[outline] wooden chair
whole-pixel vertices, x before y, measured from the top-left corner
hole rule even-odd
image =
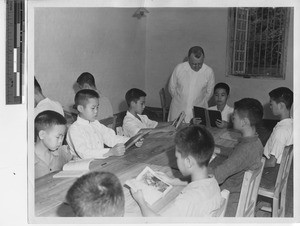
[[[273,208],[264,206],[260,209],[264,211],[272,212],[272,217],[284,217],[285,215],[286,192],[289,173],[293,157],[293,145],[292,145],[285,147],[282,157],[275,185],[273,188],[267,188],[259,187],[258,194],[258,195],[270,198],[272,199],[272,207]]]
[[[165,90],[163,87],[159,92],[161,104],[162,109],[163,113],[163,120],[164,122],[167,121],[167,116],[169,112],[169,106],[167,106],[166,99]]]
[[[215,210],[213,214],[212,213],[212,217],[224,217],[227,207],[228,203],[229,196],[230,192],[226,189],[224,189],[221,191],[221,195],[223,199],[222,202],[221,207],[219,209]]]
[[[261,163],[261,167],[253,171],[249,170],[245,172],[241,191],[238,205],[236,215],[236,217],[254,217],[254,215],[258,193],[258,191],[265,162],[265,158],[262,158]]]
[[[116,118],[118,117],[114,116],[109,117],[104,119],[99,120],[100,123],[114,130],[116,129]]]

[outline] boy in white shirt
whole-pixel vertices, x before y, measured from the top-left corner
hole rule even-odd
[[[214,98],[216,105],[209,108],[209,110],[217,110],[221,112],[222,120],[218,120],[217,119],[216,124],[218,128],[224,128],[229,126],[230,125],[231,117],[234,111],[234,109],[233,108],[228,106],[227,103],[230,91],[230,87],[225,83],[219,83],[215,85],[214,90]],[[200,124],[202,119],[200,118],[193,118],[193,121],[192,119],[193,124]]]
[[[216,105],[209,108],[211,110],[218,110],[221,112],[222,120],[223,121],[217,120],[216,123],[217,127],[221,128],[228,127],[229,124],[231,119],[231,115],[233,114],[234,110],[233,108],[228,106],[227,103],[230,91],[230,87],[225,83],[219,83],[215,85],[214,90],[214,98]]]
[[[280,87],[273,90],[269,93],[270,99],[270,107],[272,112],[275,116],[279,116],[280,120],[276,125],[273,130],[273,131],[264,148],[264,154],[267,159],[265,163],[265,168],[274,167],[281,162],[282,154],[285,147],[293,144],[293,121],[290,114],[291,113],[291,109],[293,102],[293,92],[288,88],[284,87]]]
[[[176,143],[175,155],[177,159],[177,164],[179,169],[183,176],[191,176],[191,181],[188,185],[186,181],[175,178],[172,179],[162,173],[158,173],[160,177],[169,183],[175,186],[178,185],[187,185],[178,196],[172,205],[163,212],[161,216],[168,217],[209,217],[213,216],[215,211],[220,208],[222,201],[219,185],[214,177],[208,174],[207,167],[208,165],[214,150],[214,140],[212,136],[204,127],[196,126],[188,126],[190,127],[185,127],[178,131],[175,137],[175,145]],[[135,191],[131,190],[132,196],[137,202],[141,210],[143,216],[147,217],[154,216],[158,216],[146,202],[143,195],[152,195],[150,194],[145,194],[140,190]]]
[[[63,116],[64,116],[64,112],[62,107],[60,103],[56,101],[51,100],[43,95],[43,93],[40,85],[36,79],[35,77],[34,79],[34,95],[35,107],[34,111],[35,117],[40,113],[46,110],[50,110],[55,111],[59,113]]]
[[[99,94],[95,90],[87,89],[83,89],[76,93],[75,98],[75,104],[79,113],[77,119],[70,127],[67,134],[67,143],[69,144],[72,154],[82,159],[87,158],[106,158],[110,156],[119,156],[124,155],[125,151],[124,143],[130,138],[126,137],[115,135],[115,131],[101,124],[97,119],[98,110],[99,104]],[[110,148],[104,148],[104,144]]]
[[[169,124],[170,123],[163,123],[163,125],[158,126],[158,122],[149,119],[147,115],[142,115],[142,111],[143,112],[145,108],[146,94],[145,92],[139,89],[135,88],[128,90],[125,96],[126,101],[129,108],[123,120],[123,131],[125,136],[131,137],[135,135],[140,131],[143,130],[141,131],[149,130],[159,132],[167,132],[173,129],[174,130]]]

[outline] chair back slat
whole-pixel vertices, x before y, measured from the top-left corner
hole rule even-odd
[[[258,192],[259,186],[261,179],[263,168],[264,168],[265,160],[263,157],[261,161],[261,166],[257,169],[253,171],[249,170],[245,172],[241,191],[238,205],[236,215],[236,217],[254,217],[254,215],[256,203]]]
[[[288,179],[290,168],[293,156],[293,145],[289,145],[291,146],[286,146],[283,152],[281,161],[277,177],[275,185],[275,193],[278,194],[280,193],[286,184]]]

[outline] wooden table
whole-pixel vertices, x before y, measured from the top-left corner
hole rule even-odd
[[[65,198],[68,190],[77,178],[52,178],[53,174],[48,175],[36,180],[35,207],[35,215],[43,217],[70,217],[74,216],[69,206],[65,202]],[[100,161],[100,165],[98,160],[94,160],[93,164],[97,163],[99,166],[92,170],[98,170],[112,172],[119,178],[122,185],[124,185],[126,180],[136,177],[146,166],[150,166],[154,170],[163,172],[170,176],[178,175],[180,171],[173,170],[169,167],[165,166],[151,165],[144,163],[133,163],[122,159],[108,164],[101,168],[101,159]],[[142,217],[140,209],[130,194],[129,189],[123,186],[123,189],[125,197],[125,217]],[[164,197],[153,204],[152,208],[159,213],[169,205],[177,196],[183,188],[183,186],[174,186],[170,192]]]
[[[95,160],[91,163],[90,168],[91,171],[99,170],[111,172],[117,175],[123,185],[127,179],[136,177],[144,168],[147,164],[148,165],[155,170],[158,170],[166,173],[170,176],[180,177],[181,175],[177,168],[176,160],[174,151],[175,151],[174,139],[175,133],[157,133],[148,135],[145,139],[142,147],[138,148],[134,147],[128,150],[124,156],[118,157],[111,157],[101,160]],[[49,217],[50,216],[74,216],[68,205],[64,204],[67,191],[77,178],[53,178],[54,172],[36,180],[35,181],[35,191],[34,195],[35,199],[35,217],[45,216]],[[182,186],[175,186],[168,194],[153,205],[153,209],[159,213],[170,204],[183,188]],[[130,194],[128,189],[124,187],[125,201],[125,216],[141,216],[140,209]],[[227,129],[208,128],[214,137],[216,145],[228,147],[233,147],[236,142],[222,139],[221,136]]]

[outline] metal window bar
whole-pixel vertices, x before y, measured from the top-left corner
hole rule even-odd
[[[233,74],[241,75],[281,77],[283,68],[283,55],[285,50],[284,45],[287,29],[285,29],[287,18],[287,8],[235,8],[232,12],[232,16],[234,17],[233,46],[231,69]]]
[[[234,38],[233,43],[234,41],[233,61],[232,66],[232,70],[238,73],[245,73],[246,65],[247,34],[248,26],[248,9],[244,8],[237,8],[235,12],[235,23]]]

